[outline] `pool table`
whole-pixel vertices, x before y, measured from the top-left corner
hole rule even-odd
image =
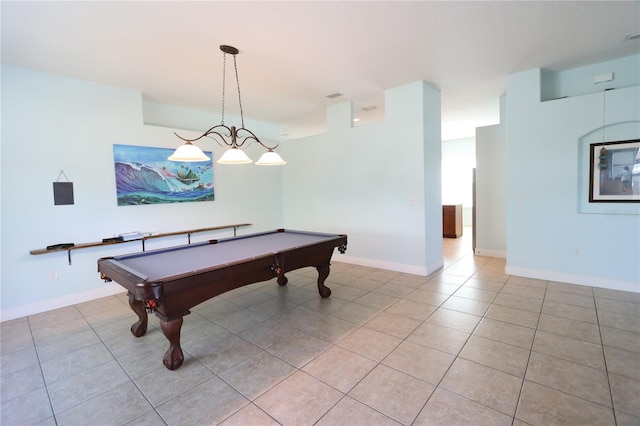
[[[335,247],[342,253],[346,252],[347,235],[307,232],[279,229],[273,231],[124,255],[98,259],[98,271],[102,279],[118,283],[128,291],[129,304],[139,319],[131,327],[132,335],[139,337],[147,333],[147,312],[154,312],[159,319],[161,328],[170,345],[163,358],[164,365],[171,370],[177,369],[183,362],[184,358],[180,343],[180,333],[184,316],[190,313],[189,309],[217,295],[250,284],[269,280],[276,277],[278,285],[287,285],[285,273],[303,267],[315,267],[318,272],[317,286],[321,297],[330,297],[331,291],[324,283],[329,274],[331,257]]]

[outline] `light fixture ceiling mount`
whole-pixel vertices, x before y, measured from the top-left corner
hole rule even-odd
[[[239,53],[239,50],[236,48],[232,46],[226,45],[221,45],[220,48],[221,51],[227,54],[236,55]]]
[[[245,127],[241,99],[236,57],[239,51],[236,47],[221,44],[220,49],[224,54],[223,59],[223,76],[221,122],[207,130],[203,135],[193,139],[184,138],[174,132],[176,136],[186,142],[167,158],[171,161],[193,162],[207,161],[211,159],[199,148],[192,143],[206,137],[213,139],[221,146],[228,148],[227,150],[217,162],[221,164],[245,164],[254,162],[240,149],[252,142],[256,142],[267,150],[255,164],[260,165],[283,165],[287,163],[274,151],[278,145],[271,147],[266,145],[251,131]],[[224,120],[225,94],[226,66],[226,58],[227,54],[233,55],[233,59],[241,121],[241,128],[225,125]]]

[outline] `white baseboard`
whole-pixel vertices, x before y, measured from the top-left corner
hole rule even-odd
[[[434,272],[443,267],[444,263],[443,260],[427,266],[427,267],[403,264],[365,258],[362,258],[345,255],[341,255],[333,258],[334,261],[347,263],[356,265],[376,268],[398,272],[406,273],[415,275],[426,276]]]
[[[506,255],[506,251],[502,250],[494,250],[488,249],[476,248],[474,252],[475,255],[489,257],[504,258],[508,257]]]
[[[435,272],[439,270],[444,267],[444,259],[441,259],[437,262],[435,262],[430,265],[427,266],[427,275],[430,275]]]
[[[0,322],[24,317],[88,301],[121,293],[127,291],[118,284],[113,284],[98,289],[70,295],[58,298],[21,306],[0,311]],[[443,267],[444,261],[436,262],[426,267],[417,266],[349,256],[345,255],[341,255],[338,257],[334,257],[333,261],[358,265],[423,276],[426,276],[434,272]]]
[[[559,272],[516,267],[507,265],[505,268],[505,274],[510,275],[560,282],[575,284],[602,288],[640,293],[640,283],[636,282],[597,277],[563,273]]]
[[[27,305],[25,305],[0,311],[0,322],[6,321],[40,313],[89,301],[96,299],[121,293],[127,291],[122,287],[114,283],[101,288],[48,300]]]

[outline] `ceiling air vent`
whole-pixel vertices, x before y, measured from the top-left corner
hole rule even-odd
[[[332,99],[342,96],[342,95],[343,94],[335,92],[337,93],[333,93],[325,96],[328,97],[326,98]]]
[[[378,108],[374,105],[370,105],[372,106],[369,106],[361,108],[362,110],[367,112],[372,111]]]

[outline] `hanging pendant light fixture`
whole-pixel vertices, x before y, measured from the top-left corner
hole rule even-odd
[[[220,49],[224,54],[223,59],[223,77],[221,123],[212,127],[202,135],[194,139],[186,139],[173,132],[176,136],[186,143],[180,147],[167,159],[171,161],[192,162],[206,161],[210,159],[203,151],[192,143],[206,137],[213,139],[221,146],[229,148],[216,163],[222,164],[247,164],[253,162],[241,148],[255,141],[267,150],[255,164],[260,165],[283,165],[287,163],[274,151],[278,146],[270,147],[261,142],[255,134],[245,127],[241,99],[236,57],[239,52],[235,47],[221,44]],[[241,126],[238,130],[235,126],[228,127],[224,122],[226,59],[227,54],[233,55],[233,59],[241,118]]]
[[[605,137],[606,115],[606,92],[612,89],[605,89],[603,92],[603,113],[602,136],[602,146],[600,150],[599,157],[598,168],[601,170],[605,170],[609,167],[607,159],[608,150],[605,147]]]

